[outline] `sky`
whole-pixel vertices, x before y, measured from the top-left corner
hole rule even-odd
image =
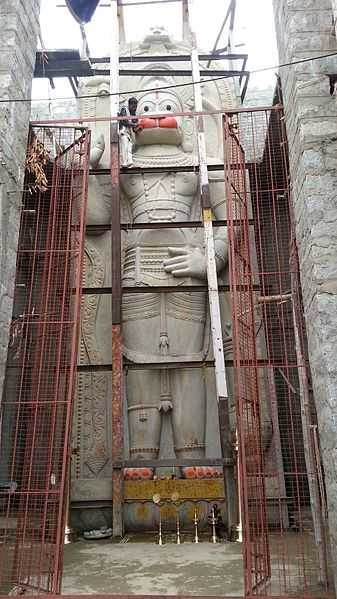
[[[278,61],[273,19],[272,0],[237,0],[235,35],[236,53],[247,52],[249,56],[248,69],[252,70],[277,65]],[[174,38],[181,39],[181,24],[182,20],[181,3],[167,3],[162,5],[124,7],[126,34],[127,41],[137,41],[143,38],[151,26],[163,25]],[[41,32],[45,48],[51,49],[80,48],[81,42],[79,27],[66,8],[64,0],[42,0],[41,9]],[[226,13],[229,0],[194,0],[198,43],[201,50],[210,51],[215,41],[216,36]],[[109,8],[99,6],[86,29],[91,55],[95,57],[109,55],[110,31]],[[33,98],[48,97],[48,92],[53,98],[71,94],[69,84],[58,80],[54,91],[48,89],[48,82],[34,81]],[[263,88],[275,85],[275,69],[251,78],[253,85]],[[101,0],[101,4],[108,4],[108,0]]]

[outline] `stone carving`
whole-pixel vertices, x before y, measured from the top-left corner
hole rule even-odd
[[[108,436],[106,406],[107,382],[107,374],[98,372],[79,375],[77,399],[77,410],[81,411],[83,431],[82,457],[85,468],[85,475],[90,478],[97,477],[109,460],[107,441]],[[82,298],[80,345],[80,360],[82,364],[101,363],[102,361],[96,337],[95,322],[99,300],[99,295],[89,295]],[[99,251],[86,242],[84,268],[85,274],[85,286],[98,287],[103,286],[105,269]],[[77,444],[81,446],[81,427],[79,426],[77,432]]]
[[[173,292],[127,294],[123,296],[123,352],[126,360],[144,363],[212,359],[207,294],[200,291],[191,293],[183,288],[187,285],[206,284],[203,229],[166,229],[124,231],[122,235],[122,282],[128,286],[173,286]],[[140,459],[173,457],[190,458],[221,456],[213,369],[163,369],[129,370],[124,378],[125,398],[125,457]],[[194,111],[193,91],[190,85],[178,86],[191,80],[170,75],[177,63],[161,63],[159,58],[145,68],[166,70],[165,76],[143,76],[143,65],[139,65],[139,77],[121,78],[121,106],[125,105],[131,96],[137,96],[141,127],[135,138],[132,162],[134,167],[156,167],[198,165],[194,117],[172,118],[172,113]],[[74,421],[74,445],[78,448],[72,482],[72,501],[110,501],[112,494],[111,471],[111,375],[95,372],[78,376],[78,397]],[[199,181],[196,172],[136,174],[130,167],[121,177],[121,221],[125,223],[170,223],[200,219]],[[83,297],[80,360],[82,364],[111,364],[111,301],[108,295]],[[85,265],[85,286],[111,287],[111,233],[92,229],[87,231]],[[89,225],[109,225],[111,221],[111,185],[110,176],[89,176],[87,219]],[[81,119],[108,116],[109,110],[109,78],[97,76],[82,82]],[[174,43],[162,28],[154,28],[142,43],[126,45],[121,51],[126,55],[145,55],[190,54],[186,42]],[[271,429],[269,390],[266,372],[261,372],[261,412],[263,444],[267,467],[271,472],[279,442]],[[204,108],[210,111],[234,107],[234,91],[230,79],[219,82],[202,84]],[[91,163],[94,168],[110,168],[109,123],[99,120],[91,123],[93,143]],[[205,119],[208,164],[223,162],[221,116],[212,114]],[[209,171],[212,208],[216,218],[226,219],[226,207],[223,173]],[[141,502],[124,504],[125,528],[139,529],[154,527],[156,512],[148,505],[148,518],[139,517]],[[214,230],[219,283],[228,283],[226,228]],[[220,293],[225,358],[232,360],[231,310],[229,293]],[[181,473],[176,470],[172,473],[187,478],[217,478],[217,469],[187,468]],[[144,468],[128,470],[125,476],[130,479],[152,478],[154,472]],[[265,355],[264,327],[258,326],[258,355]],[[272,486],[281,483],[271,474],[267,491],[268,496],[275,496]],[[234,405],[231,405],[231,428],[234,436],[236,426]],[[227,371],[229,394],[233,398],[233,375]],[[146,116],[156,112],[166,115],[163,119],[150,119]],[[181,68],[190,68],[190,63],[180,63]],[[81,512],[83,519],[88,511],[85,507]],[[94,527],[102,526],[98,518]],[[277,428],[274,414],[273,424]]]
[[[153,363],[212,359],[207,295],[201,291],[190,293],[183,286],[205,284],[205,261],[202,229],[165,229],[124,231],[122,237],[122,281],[127,286],[173,286],[174,292],[130,294],[123,296],[123,349],[125,358],[134,362]],[[125,457],[140,459],[177,456],[183,458],[220,457],[219,430],[213,369],[163,369],[129,370],[124,379],[125,395]],[[133,94],[137,96],[141,127],[135,138],[132,162],[135,167],[156,167],[198,165],[194,117],[173,118],[171,113],[194,111],[193,91],[190,85],[178,86],[191,80],[170,75],[176,63],[161,63],[159,58],[145,68],[166,70],[165,76],[143,76],[143,65],[139,65],[139,77],[121,78],[121,107]],[[74,443],[78,449],[72,481],[72,502],[111,500],[111,375],[95,372],[78,376],[78,398],[74,422]],[[131,167],[121,178],[121,221],[125,223],[170,223],[200,219],[199,181],[196,172],[136,174]],[[80,360],[82,364],[111,364],[111,308],[109,295],[83,297]],[[111,232],[87,231],[85,266],[85,286],[111,287]],[[90,176],[87,215],[88,225],[109,225],[111,221],[111,182],[109,176]],[[107,116],[110,111],[108,78],[97,76],[82,82],[81,119]],[[142,43],[126,45],[121,51],[126,55],[145,55],[190,54],[186,42],[174,43],[162,28],[154,28]],[[266,372],[260,372],[263,446],[267,465],[271,472],[279,442],[272,432]],[[202,84],[204,108],[210,111],[234,107],[234,91],[230,79],[219,82]],[[110,168],[109,123],[99,120],[91,123],[93,143],[91,163],[94,168]],[[221,116],[212,114],[205,119],[208,164],[223,162]],[[143,505],[136,500],[124,506],[125,526],[133,529],[154,528],[156,513],[147,505],[148,517],[141,519],[139,509]],[[218,218],[227,218],[223,173],[209,171],[213,213]],[[229,292],[220,295],[225,357],[232,360],[231,311]],[[215,230],[216,257],[220,283],[228,283],[226,228]],[[190,468],[174,475],[188,478],[217,478],[217,469]],[[150,478],[155,473],[144,468],[126,471],[128,479]],[[258,355],[266,355],[263,328],[258,324]],[[147,119],[147,113],[165,113],[164,119]],[[230,415],[233,437],[236,428],[234,405]],[[233,397],[233,376],[228,372],[229,395]],[[281,482],[271,473],[270,486]],[[189,63],[179,63],[182,69],[191,67]],[[272,497],[275,493],[268,485],[267,494]],[[93,527],[102,526],[98,518]]]
[[[174,449],[177,458],[205,457],[206,389],[203,372],[199,369],[164,369],[158,370],[130,371],[126,383],[130,445],[130,456],[140,459],[159,456],[162,413],[171,412]],[[179,362],[205,359],[208,347],[207,306],[205,292],[180,292],[174,293],[151,293],[123,296],[123,330],[124,354],[130,360],[143,363]],[[137,231],[126,237],[123,274],[123,285],[170,286],[198,285],[206,280],[206,263],[202,232],[182,228]],[[138,99],[138,114],[145,115],[140,119],[133,160],[134,166],[180,166],[196,163],[193,127],[184,126],[184,120],[169,114],[186,110],[184,94],[171,89],[162,90],[162,81],[153,78],[143,86],[158,90],[141,93]],[[184,222],[200,217],[198,177],[195,173],[177,173],[126,175],[121,178],[123,193],[133,223]],[[213,179],[211,187],[211,201],[214,214],[217,218],[226,218],[225,185]],[[215,235],[217,268],[220,273],[227,266],[227,230],[221,229]],[[169,44],[166,34],[161,30],[151,32],[148,41],[152,52],[158,42]],[[210,476],[209,468],[183,469],[183,476]],[[166,113],[164,118],[146,118],[147,113]],[[140,469],[126,474],[144,476],[144,472]],[[189,90],[188,104],[191,109],[191,91]]]
[[[170,414],[175,455],[182,458],[205,457],[207,436],[218,439],[218,421],[205,423],[207,394],[214,400],[214,382],[200,369],[162,369],[155,370],[129,371],[126,378],[129,451],[130,456],[138,459],[158,457],[161,446],[169,445],[161,439],[163,415]],[[184,292],[124,294],[122,311],[124,356],[129,360],[142,363],[202,360],[210,356],[209,322],[206,293],[202,292]],[[132,160],[134,167],[197,165],[196,138],[193,118],[174,118],[170,114],[194,109],[193,90],[189,87],[160,89],[180,82],[169,73],[176,64],[160,63],[160,59],[148,69],[167,69],[166,77],[144,77],[140,68],[140,76],[126,81],[120,102],[125,106],[132,87],[145,91],[137,92],[139,123]],[[168,285],[181,287],[206,283],[206,268],[202,229],[178,228],[126,232],[123,238],[123,285],[149,286]],[[131,167],[129,173],[121,176],[122,206],[122,220],[135,223],[180,222],[200,219],[199,181],[197,173],[134,174]],[[101,477],[107,461],[107,408],[110,400],[105,374],[97,373],[81,377],[78,397],[82,404],[82,441],[85,458],[79,478]],[[95,295],[84,299],[81,335],[81,363],[107,363],[111,360],[109,307]],[[86,247],[86,286],[110,285],[110,233],[88,236]],[[111,200],[109,178],[90,177],[87,222],[91,224],[109,223],[111,218],[109,204]],[[124,53],[160,55],[170,53],[190,53],[185,43],[174,43],[162,28],[155,28],[137,48],[125,47]],[[104,115],[109,111],[108,78],[96,77],[86,83],[86,92],[99,94],[96,99],[85,99],[82,105],[82,117]],[[92,165],[96,168],[109,166],[108,130],[99,121],[93,128]],[[203,87],[205,107],[216,110],[225,102],[227,106],[233,105],[231,85],[227,80],[220,85],[207,84]],[[221,162],[222,134],[219,116],[210,116],[206,121],[209,162]],[[214,215],[218,218],[227,218],[223,176],[211,174],[211,199]],[[216,260],[219,273],[227,270],[227,242],[226,229],[215,231]],[[218,476],[216,469],[184,469],[184,477]],[[126,472],[126,477],[141,478],[154,475],[152,470],[140,469]],[[147,113],[166,113],[166,118],[154,119],[145,117]],[[105,332],[103,337],[98,333],[105,328]],[[148,88],[156,90],[147,93]]]

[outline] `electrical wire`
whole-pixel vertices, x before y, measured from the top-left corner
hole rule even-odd
[[[188,82],[153,88],[147,88],[131,90],[128,90],[128,95],[147,92],[158,91],[162,91],[174,88],[174,89],[202,84],[215,82],[242,75],[239,73],[236,75],[228,75],[204,79],[200,79],[200,83]],[[248,73],[253,74],[274,70],[276,71],[283,68],[312,61],[316,61],[335,56],[337,56],[337,52],[321,55],[315,57],[311,57],[267,67],[252,70]],[[0,103],[10,103],[41,102],[50,101],[49,98],[7,98],[5,99],[0,99]],[[100,97],[100,94],[89,94],[80,96],[75,99],[88,99],[98,97]],[[68,97],[59,97],[50,99],[53,101],[71,101],[75,98],[67,96]],[[127,92],[112,93],[106,92],[106,97],[117,95],[122,96]],[[166,75],[170,75],[169,70],[163,74]],[[100,75],[96,71],[96,75]],[[140,74],[143,72],[140,69]]]

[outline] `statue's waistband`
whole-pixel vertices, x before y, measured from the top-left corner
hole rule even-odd
[[[125,253],[124,266],[124,275],[127,276],[130,271],[134,272],[135,270],[143,273],[146,272],[165,272],[163,262],[170,257],[169,256],[168,248],[140,247],[139,246],[134,248],[128,248]]]
[[[123,263],[123,285],[129,285],[140,284],[153,286],[156,285],[170,285],[175,286],[200,284],[199,280],[189,276],[185,278],[178,278],[165,270],[164,262],[171,257],[166,244],[163,246],[156,247],[152,245],[138,245],[126,248]],[[188,244],[173,244],[168,247],[174,248],[185,248]]]

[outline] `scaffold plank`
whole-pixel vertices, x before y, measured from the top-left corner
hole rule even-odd
[[[119,167],[119,148],[118,121],[110,123],[111,181],[111,250],[113,258],[111,262],[112,300],[112,416],[112,461],[119,460],[123,458],[123,381],[122,350],[121,315],[121,245]],[[119,106],[119,49],[121,8],[118,0],[111,0],[111,7],[112,31],[110,66],[110,113],[112,117],[118,116]],[[122,537],[124,532],[123,513],[123,474],[121,470],[113,468],[112,475],[112,519],[113,537]]]
[[[208,293],[213,350],[215,362],[215,375],[218,410],[221,402],[222,417],[219,416],[221,434],[221,444],[223,457],[230,459],[232,455],[232,450],[229,427],[222,426],[222,420],[229,422],[229,401],[227,387],[220,309],[213,230],[209,179],[203,116],[199,116],[196,120],[198,154],[199,158],[199,169],[202,216],[204,227],[204,237],[206,252],[206,258]],[[194,102],[196,111],[202,111],[203,107],[201,87],[201,76],[198,55],[197,37],[193,24],[193,0],[183,0],[183,8],[188,22],[191,44],[191,55],[192,77],[194,85]],[[224,474],[227,502],[226,500],[227,522],[229,534],[236,525],[234,509],[237,500],[233,484],[234,472],[225,469]]]

